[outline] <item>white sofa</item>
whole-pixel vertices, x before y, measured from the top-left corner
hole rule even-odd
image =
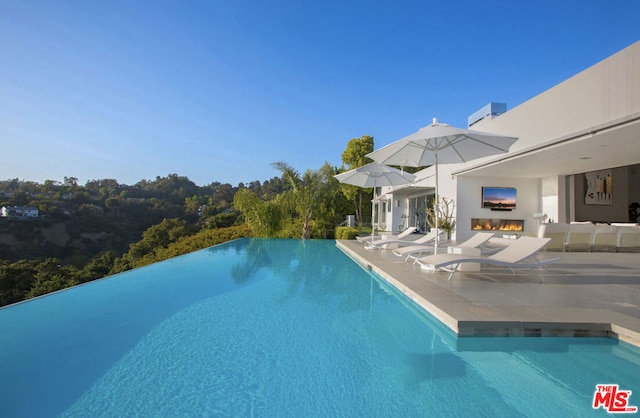
[[[640,226],[617,226],[617,234],[616,247],[618,251],[636,251],[640,250]]]
[[[594,224],[589,222],[590,223],[572,223],[568,225],[568,231],[565,245],[567,251],[590,251],[593,245],[594,236],[596,229]]]
[[[566,247],[567,237],[569,228],[569,224],[561,223],[544,223],[540,225],[538,235],[539,238],[549,238],[552,240],[544,247],[545,251],[565,251]]]
[[[538,237],[551,238],[550,243],[545,247],[545,251],[609,251],[632,252],[640,252],[640,226],[636,224],[594,224],[590,222],[576,222],[571,224],[563,223],[549,223],[541,224],[538,233]]]
[[[606,224],[595,224],[594,227],[594,234],[592,242],[592,251],[616,251],[617,245],[617,237],[618,227]]]

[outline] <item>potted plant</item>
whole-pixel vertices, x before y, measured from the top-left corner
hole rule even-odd
[[[426,208],[426,221],[430,228],[435,228],[436,211],[437,209],[438,217],[438,227],[439,229],[447,232],[447,239],[450,240],[452,233],[455,228],[455,223],[454,214],[455,204],[453,199],[448,199],[444,196],[440,198],[441,203],[438,205],[434,205],[433,203]]]

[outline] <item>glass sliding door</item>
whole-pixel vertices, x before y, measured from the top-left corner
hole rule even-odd
[[[408,222],[409,226],[414,226],[422,232],[426,231],[428,227],[425,220],[427,204],[428,204],[429,195],[420,195],[409,199],[409,205]]]

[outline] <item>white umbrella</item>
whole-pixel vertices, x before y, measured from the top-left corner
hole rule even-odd
[[[417,167],[435,165],[435,218],[436,236],[438,236],[438,163],[460,163],[508,151],[517,138],[477,131],[452,127],[446,124],[439,124],[435,118],[432,124],[422,128],[416,132],[367,155],[370,158],[379,163],[392,165]],[[435,242],[434,252],[437,252],[437,238]]]
[[[397,169],[381,164],[371,163],[334,176],[339,182],[361,187],[374,189],[374,203],[375,201],[375,188],[385,186],[397,186],[411,183],[415,180],[415,176]],[[372,237],[374,232],[372,227]]]

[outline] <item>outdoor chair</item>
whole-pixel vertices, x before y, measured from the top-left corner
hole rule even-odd
[[[489,256],[468,256],[456,254],[435,254],[419,258],[416,262],[421,265],[421,269],[434,272],[440,269],[451,272],[447,279],[451,279],[462,263],[473,263],[488,264],[508,267],[515,275],[515,268],[527,268],[544,267],[548,264],[558,261],[559,258],[544,260],[538,260],[534,255],[552,240],[550,238],[522,237],[508,244],[503,250]]]
[[[405,257],[405,261],[411,259],[416,260],[422,256],[422,254],[429,252],[429,253],[433,252],[433,245],[425,244],[419,244],[417,245],[411,245],[398,248],[393,251],[394,254],[400,257]],[[459,253],[464,253],[464,249],[477,248],[486,243],[489,239],[493,237],[495,233],[487,232],[478,232],[467,240],[457,245],[448,247],[447,252],[454,252],[454,249],[462,249]]]
[[[365,242],[365,249],[379,249],[386,250],[390,245],[405,246],[409,245],[426,244],[432,242],[436,236],[435,229],[433,229],[428,233],[415,240],[391,239],[376,240],[371,242]],[[445,231],[440,231],[441,235]]]
[[[396,235],[390,234],[385,234],[378,236],[366,235],[368,236],[357,236],[356,239],[360,242],[364,243],[373,241],[377,241],[385,239],[403,239],[415,232],[416,228],[414,227],[409,227],[402,232]]]

